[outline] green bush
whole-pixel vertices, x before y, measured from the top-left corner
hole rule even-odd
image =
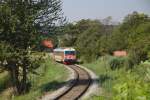
[[[114,97],[113,95],[114,100],[150,100],[150,91],[149,89],[150,85],[149,81],[150,83],[150,76],[149,78],[150,72],[150,68],[148,66],[150,65],[145,64],[141,64],[137,66],[131,71],[128,71],[124,77],[120,77],[118,82],[115,86],[114,84]]]
[[[124,57],[111,57],[111,60],[110,58],[108,62],[110,66],[110,67],[112,70],[121,68],[122,67],[126,67],[127,66],[128,67],[129,66],[128,61],[128,59]]]
[[[148,53],[140,48],[132,48],[129,52],[129,59],[132,65],[136,65],[140,64],[141,61],[144,61],[148,59],[147,54]]]
[[[150,100],[150,89],[149,91],[150,83],[150,67],[149,69],[150,64],[148,61],[143,63],[140,63],[140,65],[136,65],[132,67],[131,67],[130,63],[130,59],[127,57],[117,57],[109,56],[106,56],[102,57],[98,60],[94,62],[87,64],[84,65],[89,68],[95,72],[99,77],[99,78],[98,82],[102,89],[101,93],[98,94],[101,96],[96,96],[91,100]],[[118,69],[116,70],[112,70],[110,66],[110,61],[114,69]],[[128,71],[127,69],[128,67]],[[101,98],[102,97],[104,98]]]

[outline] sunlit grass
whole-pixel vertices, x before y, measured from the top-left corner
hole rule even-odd
[[[49,58],[45,61],[46,62],[40,65],[42,66],[35,70],[39,73],[37,75],[33,74],[31,74],[29,75],[29,79],[31,82],[31,87],[29,92],[23,95],[19,96],[14,96],[13,95],[12,100],[35,100],[40,97],[44,94],[48,92],[51,92],[59,88],[64,84],[66,79],[68,75],[68,71],[61,65],[57,64],[50,59]],[[6,99],[11,98],[7,95],[9,91],[4,91],[3,94],[0,95],[3,100],[8,100]],[[0,84],[2,84],[3,76],[5,75],[0,75]]]
[[[149,94],[148,88],[147,88],[150,84],[149,85],[150,77],[149,79],[150,72],[149,63],[142,63],[138,65],[135,65],[133,69],[126,69],[130,67],[122,66],[117,69],[111,69],[109,63],[110,60],[114,58],[110,57],[102,57],[102,58],[94,62],[85,64],[83,65],[90,69],[94,71],[99,77],[99,84],[101,87],[99,94],[99,96],[94,96],[93,95],[92,100],[114,100],[115,97],[120,98],[123,98],[123,96],[119,95],[123,93],[126,94],[130,94],[128,97],[128,95],[125,97],[124,98],[133,98],[129,100],[135,100],[136,97],[141,97],[139,96],[146,98],[150,98],[147,94]],[[127,88],[127,90],[122,89],[124,90],[122,91],[120,90],[120,86],[121,87]],[[143,86],[143,88],[141,89],[138,88],[141,87]],[[136,94],[134,91],[135,89],[137,92]],[[128,90],[128,86],[130,87]],[[120,100],[122,99],[118,99],[116,100]],[[119,91],[120,94],[118,94]],[[145,99],[148,100],[150,99]],[[124,85],[125,83],[125,87]],[[130,91],[131,90],[133,91]],[[143,95],[144,94],[146,95]]]
[[[21,96],[14,97],[13,100],[35,100],[44,94],[44,93],[53,91],[60,87],[60,86],[64,84],[68,74],[65,68],[60,65],[59,65],[54,62],[53,62],[49,59],[48,59],[45,64],[42,65],[42,67],[39,67],[41,68],[37,70],[44,70],[45,73],[42,74],[38,76],[39,75],[34,76],[36,75],[31,76],[32,78],[31,77],[32,85],[33,85],[29,93],[26,94]]]
[[[101,88],[101,92],[99,92],[99,95],[101,96],[95,96],[91,99],[96,100],[111,100],[113,96],[114,92],[113,94],[113,89],[114,85],[121,81],[122,80],[118,80],[120,79],[126,75],[127,73],[125,69],[123,68],[118,69],[114,70],[111,70],[110,66],[108,62],[108,61],[112,59],[112,57],[110,56],[105,56],[107,57],[103,57],[94,62],[90,63],[84,64],[84,66],[92,70],[96,73],[99,78],[99,85],[102,89]]]

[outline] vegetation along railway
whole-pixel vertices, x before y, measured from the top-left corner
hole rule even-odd
[[[65,91],[55,98],[56,100],[60,99],[58,100],[74,100],[78,99],[87,91],[90,86],[92,82],[92,80],[90,74],[84,69],[74,64],[72,64],[76,62],[76,53],[75,49],[71,48],[57,48],[59,49],[55,49],[54,52],[54,57],[55,61],[61,62],[67,65],[67,67],[69,67],[74,70],[75,74],[75,78],[72,80],[71,81],[71,86],[65,90]]]

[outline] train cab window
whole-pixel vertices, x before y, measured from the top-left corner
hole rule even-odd
[[[74,55],[75,55],[75,51],[65,51],[65,54]]]

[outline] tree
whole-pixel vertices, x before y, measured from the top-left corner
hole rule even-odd
[[[62,33],[59,37],[59,46],[68,46],[66,47],[74,46],[77,39],[79,32],[79,28],[78,30],[77,24],[75,24],[69,23],[65,25],[63,29]]]
[[[37,63],[35,62],[30,57],[30,50],[32,50],[33,49],[35,45],[39,43],[41,38],[39,38],[41,35],[39,31],[46,29],[46,32],[48,29],[49,33],[54,33],[53,32],[58,21],[62,19],[61,12],[61,1],[59,0],[36,0],[38,1],[32,0],[4,0],[0,2],[0,42],[1,46],[0,47],[1,51],[0,52],[1,54],[0,59],[2,63],[1,63],[3,67],[1,67],[2,69],[7,70],[9,71],[11,75],[13,80],[12,82],[13,86],[17,89],[18,94],[24,93],[28,90],[27,83],[27,76],[29,71],[31,71],[36,68],[32,62]],[[4,46],[5,48],[5,52],[3,52],[3,48]],[[13,50],[8,50],[11,48]],[[21,70],[22,68],[21,73],[20,72],[20,68]],[[8,46],[5,47],[6,44]],[[9,54],[11,55],[6,55]]]
[[[130,14],[125,17],[123,23],[120,28],[120,31],[123,32],[130,32],[131,33],[132,32],[133,33],[136,28],[141,24],[146,22],[150,20],[149,19],[148,15],[142,13],[134,12]]]
[[[140,61],[143,61],[147,59],[147,54],[149,50],[149,42],[148,42],[150,34],[148,33],[150,32],[149,27],[150,17],[149,19],[148,15],[143,14],[135,12],[133,12],[133,13],[126,16],[122,24],[121,24],[116,28],[111,36],[110,40],[110,44],[112,47],[112,52],[116,50],[128,50],[129,52],[129,56],[133,63],[136,64],[140,63]]]
[[[107,50],[110,49],[109,46],[109,42],[106,40],[109,40],[111,34],[114,27],[114,25],[106,25],[111,23],[105,23],[105,25],[100,22],[102,21],[97,20],[83,19],[75,23],[70,23],[65,26],[63,31],[64,35],[61,36],[60,39],[59,43],[61,43],[61,46],[71,46],[76,48],[78,52],[78,55],[84,60],[88,61],[96,59],[99,56],[111,50]]]
[[[1,4],[1,11],[0,15],[1,15],[0,19],[2,23],[1,24],[1,28],[0,39],[4,41],[6,40],[10,43],[16,47],[22,48],[25,49],[33,43],[33,42],[40,42],[40,40],[38,41],[38,37],[42,36],[47,37],[53,33],[56,25],[59,21],[57,21],[62,19],[61,6],[61,1],[59,0],[48,0],[44,2],[36,2],[38,3],[32,2],[35,0],[31,0],[30,2],[22,0],[18,1],[16,0],[16,1],[9,0],[6,2]],[[39,34],[39,31],[42,31],[41,33],[45,33],[43,31],[45,31],[49,34],[45,35]],[[14,42],[15,40],[15,44]]]
[[[144,61],[148,59],[148,54],[150,50],[150,41],[149,43],[150,35],[150,21],[148,22],[146,22],[139,25],[135,31],[135,33],[130,36],[128,40],[129,42],[129,43],[128,47],[131,53],[130,54],[133,59],[132,60],[134,64],[137,64],[141,62],[142,61]]]
[[[100,54],[99,50],[99,46],[98,41],[103,34],[103,26],[100,21],[96,20],[81,20],[83,21],[79,22],[84,30],[83,31],[82,29],[83,33],[80,33],[78,38],[77,39],[76,44],[76,48],[78,52],[78,53],[83,60],[87,61],[91,61],[96,59]],[[81,24],[82,22],[83,24],[83,25]]]

